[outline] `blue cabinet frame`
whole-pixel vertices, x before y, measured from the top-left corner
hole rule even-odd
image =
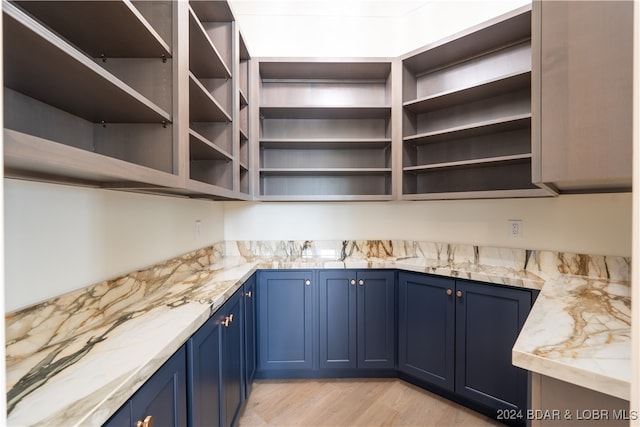
[[[314,271],[310,270],[263,271],[258,275],[256,291],[257,299],[257,370],[262,372],[277,371],[289,371],[295,376],[295,371],[302,372],[313,369],[315,364],[314,349],[314,331],[316,322],[314,313],[315,291],[317,287]]]
[[[319,291],[319,346],[320,354],[319,369],[395,369],[395,275],[393,271],[385,270],[363,271],[359,270],[321,270],[318,275]]]

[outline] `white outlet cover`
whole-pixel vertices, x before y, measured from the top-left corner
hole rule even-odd
[[[511,219],[509,220],[508,221],[508,236],[513,239],[522,239],[523,224],[522,220],[518,219]]]

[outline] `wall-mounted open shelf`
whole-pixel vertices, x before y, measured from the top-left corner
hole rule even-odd
[[[546,196],[550,194],[534,185],[531,178],[531,7],[525,7],[404,56],[402,60],[403,75],[402,114],[403,127],[402,166],[402,198],[410,200],[461,198],[513,197]]]
[[[391,123],[391,62],[362,60],[307,60],[285,61],[265,58],[259,62],[258,76],[260,92],[259,121],[259,145],[256,155],[260,163],[256,186],[260,189],[259,198],[263,200],[388,200],[392,198]]]
[[[229,4],[225,1],[196,0],[188,3],[157,0],[64,1],[3,1],[4,83],[5,125],[5,176],[154,193],[218,199],[249,199],[249,133],[247,112],[241,118],[240,107],[248,104],[248,50],[238,31]],[[233,127],[236,122],[245,122],[241,131]],[[242,60],[234,51],[242,50]],[[242,92],[241,101],[234,99]]]
[[[133,27],[132,32],[140,35],[140,40],[118,50],[107,50],[104,37],[118,32],[113,26],[94,39],[81,37],[88,28],[74,20],[64,20],[53,2],[19,2],[36,16],[34,17],[14,3],[3,1],[4,53],[4,103],[12,108],[5,108],[5,158],[6,176],[20,177],[29,175],[52,181],[86,181],[95,185],[102,183],[143,183],[160,187],[176,185],[179,181],[175,167],[171,101],[171,50],[133,5],[120,2],[86,2],[70,5],[74,10],[81,9],[86,13],[98,13],[109,17],[120,16]],[[106,58],[107,54],[123,55],[125,59]],[[153,85],[165,82],[154,90],[150,90],[145,80]],[[105,58],[91,58],[99,51],[105,52]],[[88,46],[91,52],[78,50],[81,45]],[[159,14],[167,13],[162,5]]]

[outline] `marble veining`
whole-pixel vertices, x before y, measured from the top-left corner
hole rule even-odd
[[[624,399],[630,399],[631,345],[631,303],[629,282],[616,282],[566,276],[546,283],[537,300],[513,349],[513,361],[515,365],[599,391],[607,390],[608,394]],[[594,372],[607,374],[594,376]],[[558,365],[566,368],[558,370]]]
[[[227,300],[256,269],[333,268],[392,268],[542,290],[513,351],[513,363],[528,369],[628,399],[630,364],[630,262],[628,258],[403,240],[346,240],[342,241],[229,241],[216,244],[127,275],[79,290],[6,315],[8,425],[101,425]]]

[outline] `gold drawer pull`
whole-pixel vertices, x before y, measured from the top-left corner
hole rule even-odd
[[[137,420],[136,427],[153,427],[153,417],[150,415],[145,417],[144,421]]]
[[[246,295],[249,299],[250,298],[252,297],[252,291],[250,291],[246,293]]]
[[[456,295],[458,298],[462,297],[462,293],[463,294],[461,290],[457,290],[459,291],[456,291]]]
[[[447,295],[450,296],[451,296],[453,292],[452,289],[447,289],[446,292]]]
[[[356,284],[356,280],[355,279],[351,279],[350,282],[351,285],[355,285]]]
[[[362,286],[364,285],[364,280],[362,279],[360,279],[358,283],[361,287]]]

